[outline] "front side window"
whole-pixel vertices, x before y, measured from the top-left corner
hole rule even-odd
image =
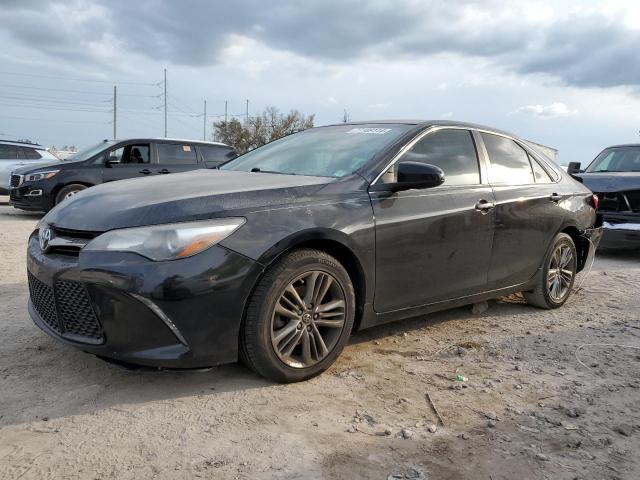
[[[220,170],[232,170],[250,172],[271,172],[289,174],[340,178],[355,172],[400,137],[415,127],[415,125],[395,124],[348,124],[314,128],[290,135],[253,150],[223,165]]]
[[[146,164],[150,163],[150,148],[149,144],[134,144],[120,147],[110,151],[106,161],[110,164],[128,165],[131,164]]]
[[[446,175],[444,185],[475,185],[480,183],[480,177],[478,160],[474,142],[470,131],[455,129],[438,130],[423,137],[417,142],[380,178],[383,183],[393,183],[397,180],[395,172],[398,164],[402,162],[417,162],[434,165],[442,169]]]
[[[171,165],[197,164],[198,161],[195,149],[192,145],[188,144],[157,143],[158,160],[160,164],[173,164]]]
[[[618,147],[605,150],[597,156],[595,160],[589,165],[586,171],[590,173],[603,172],[640,172],[640,147]]]
[[[532,169],[527,152],[513,140],[495,134],[481,133],[490,160],[489,179],[489,183],[507,183],[516,185],[531,184],[535,182]]]

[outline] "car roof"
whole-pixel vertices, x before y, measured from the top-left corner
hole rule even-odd
[[[220,142],[209,141],[189,139],[174,138],[156,137],[135,137],[133,138],[122,138],[114,140],[114,142],[135,141],[145,141],[168,142],[173,142],[190,143],[206,145],[210,145],[230,147],[230,146],[224,143]]]
[[[41,145],[35,143],[18,141],[1,140],[0,138],[0,144],[6,145],[17,146],[21,146],[44,150],[46,148]]]
[[[473,123],[444,120],[399,119],[397,120],[380,120],[358,121],[353,121],[345,123],[340,123],[328,125],[326,126],[353,125],[378,124],[393,124],[414,125],[417,127],[442,126],[449,126],[473,129],[496,133],[518,138],[518,136],[502,130],[487,126]]]
[[[635,147],[637,148],[640,147],[640,144],[636,143],[635,144],[631,143],[632,144],[622,144],[609,146],[604,149],[607,150],[605,149],[615,148]]]

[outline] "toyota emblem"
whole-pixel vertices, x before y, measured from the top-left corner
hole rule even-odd
[[[49,243],[51,239],[52,233],[50,228],[44,228],[39,231],[39,246],[44,253],[47,249],[49,245]]]

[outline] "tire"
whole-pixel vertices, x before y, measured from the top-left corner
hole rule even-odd
[[[551,248],[545,257],[542,272],[538,281],[538,285],[531,291],[522,293],[524,297],[530,305],[545,309],[551,309],[558,308],[566,302],[571,293],[577,271],[577,253],[575,245],[571,237],[564,233],[559,233],[554,239]],[[560,262],[562,268],[554,268]],[[567,272],[571,273],[569,280]]]
[[[336,259],[324,252],[313,249],[300,249],[288,253],[268,269],[255,288],[249,301],[240,333],[240,360],[259,375],[282,384],[306,380],[323,372],[334,362],[348,341],[354,322],[356,306],[354,289],[347,271]],[[313,306],[313,300],[319,298],[317,304]]]
[[[60,190],[56,196],[55,201],[55,206],[61,202],[66,199],[87,188],[85,185],[79,184],[71,184],[64,187]]]

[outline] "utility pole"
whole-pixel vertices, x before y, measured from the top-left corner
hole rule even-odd
[[[165,67],[164,72],[164,136],[166,139],[167,135],[167,71]]]
[[[208,101],[204,100],[204,104],[203,123],[203,141],[206,141],[206,136],[207,116],[207,102]]]
[[[113,139],[116,139],[117,135],[117,86],[114,85],[113,90]]]
[[[248,125],[249,119],[249,101],[250,100],[246,99],[246,121]]]
[[[225,124],[228,120],[228,102],[229,101],[225,100],[225,115],[224,113],[225,119]]]

